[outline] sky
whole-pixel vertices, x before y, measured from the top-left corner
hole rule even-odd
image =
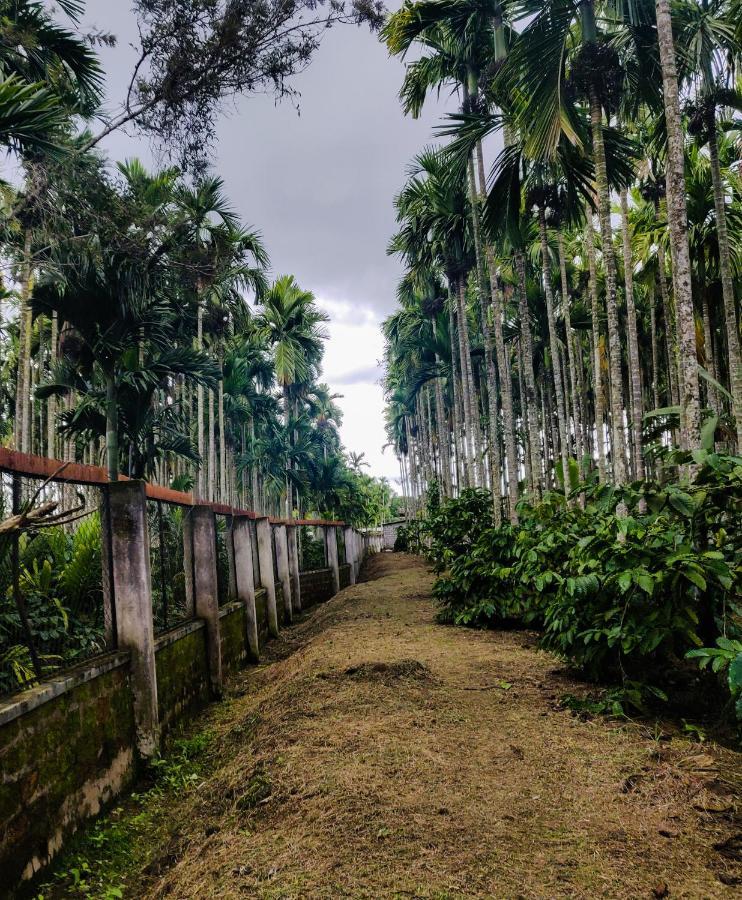
[[[331,317],[323,378],[342,398],[337,401],[343,411],[341,438],[348,451],[365,452],[371,474],[398,480],[398,465],[390,448],[382,450],[385,441],[380,361],[384,350],[379,323],[394,308],[396,284],[402,271],[398,260],[386,256],[386,246],[395,228],[393,198],[404,182],[406,166],[421,149],[434,140],[434,129],[444,111],[445,100],[431,100],[418,121],[403,116],[397,97],[404,71],[401,61],[390,59],[384,46],[365,28],[343,26],[329,31],[311,64],[293,83],[300,93],[299,111],[288,101],[277,105],[272,97],[262,95],[243,97],[229,104],[220,120],[212,170],[225,179],[227,192],[245,224],[260,229],[270,255],[272,275],[292,272],[303,287],[311,290]],[[131,44],[136,38],[135,18],[126,0],[88,0],[84,23],[117,35],[117,47],[99,50],[108,79],[107,112],[114,113],[124,94],[134,55]],[[113,161],[136,155],[151,165],[156,160],[145,138],[133,132],[117,132],[102,144]]]

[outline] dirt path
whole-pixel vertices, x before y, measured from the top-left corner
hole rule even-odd
[[[730,783],[739,758],[732,753],[607,720],[583,721],[559,709],[556,700],[568,690],[579,691],[552,657],[537,651],[529,634],[480,632],[436,626],[429,594],[432,578],[419,559],[401,555],[383,555],[371,561],[368,576],[374,579],[347,590],[285,633],[272,662],[237,679],[232,699],[210,718],[218,737],[204,782],[170,806],[162,846],[152,848],[132,896],[300,898],[549,898],[732,897],[739,888],[723,884],[739,875],[739,844],[728,843],[726,855],[713,848],[741,830],[734,822]]]

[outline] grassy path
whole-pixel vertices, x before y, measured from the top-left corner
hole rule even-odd
[[[720,897],[739,896],[739,845],[728,839],[741,830],[733,815],[736,754],[637,725],[599,720],[583,721],[558,708],[561,694],[580,691],[553,658],[536,650],[531,634],[470,631],[436,626],[429,594],[432,578],[420,561],[405,555],[381,555],[370,562],[367,582],[349,589],[285,632],[266,665],[246,672],[230,685],[231,695],[200,723],[215,734],[194,787],[161,796],[133,854],[123,893],[127,897],[387,898]]]

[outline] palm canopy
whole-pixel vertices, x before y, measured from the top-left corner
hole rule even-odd
[[[257,321],[259,331],[274,348],[275,371],[277,380],[284,390],[310,380],[319,367],[327,334],[323,326],[330,318],[317,306],[313,293],[301,288],[293,276],[285,275],[278,278],[265,294]]]

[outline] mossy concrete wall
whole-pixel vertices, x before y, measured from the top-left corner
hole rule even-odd
[[[64,673],[0,702],[0,898],[11,897],[21,880],[29,878],[46,865],[76,828],[112,801],[136,779],[138,762],[131,655],[123,652],[109,654],[88,662],[85,666]],[[206,706],[212,695],[205,621],[198,619],[184,623],[155,638],[155,662],[160,733],[164,735],[181,719]],[[219,615],[221,665],[227,671],[236,671],[246,660],[245,609],[237,601],[222,608]],[[301,573],[302,604],[307,606],[331,598],[333,591],[331,569]],[[255,598],[260,645],[269,640],[269,618],[266,589],[258,589]],[[277,610],[283,610],[281,585],[276,585]],[[349,582],[349,566],[340,568],[341,584]]]
[[[333,596],[333,587],[332,570],[328,568],[300,572],[301,597],[303,608],[328,600]]]
[[[243,666],[247,659],[246,624],[244,605],[240,602],[233,602],[220,609],[220,625],[222,665],[226,673],[233,673]]]
[[[341,590],[349,586],[350,586],[350,576],[351,566],[348,564],[343,564],[339,566],[339,576],[340,588]]]
[[[158,709],[161,732],[165,734],[171,729],[176,720],[192,714],[209,702],[211,695],[206,640],[206,629],[203,620],[194,620],[185,623],[159,636],[156,642],[156,662]]]
[[[127,654],[109,654],[78,670],[74,670],[0,704],[0,896],[9,898],[20,879],[27,879],[48,863],[66,839],[82,821],[94,815],[133,781],[136,773],[135,732],[129,662]]]

